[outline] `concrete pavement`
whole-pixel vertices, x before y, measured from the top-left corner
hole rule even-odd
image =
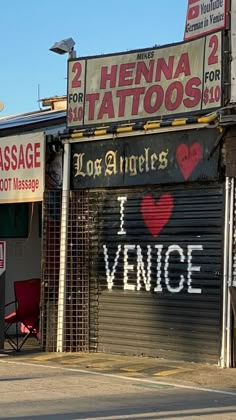
[[[7,357],[7,361],[13,361],[28,364],[33,364],[45,366],[56,366],[67,369],[75,369],[86,372],[87,371],[126,378],[148,379],[158,383],[163,383],[195,387],[203,387],[212,389],[232,391],[236,396],[236,369],[222,369],[217,366],[208,365],[204,364],[190,363],[153,358],[118,355],[99,353],[46,353],[41,351],[40,348],[31,343],[27,346],[24,346],[22,350],[18,353],[14,352],[6,345],[1,357]]]

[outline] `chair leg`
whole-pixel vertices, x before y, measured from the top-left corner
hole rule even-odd
[[[18,323],[16,323],[16,351],[18,351],[19,340],[18,333]]]
[[[18,344],[17,329],[16,332],[16,341],[8,334],[8,330],[11,326],[11,324],[9,324],[5,326],[4,331],[4,336],[5,340],[7,340],[11,347],[16,351],[17,351]]]
[[[35,337],[38,342],[39,342],[38,335],[38,321],[34,326],[29,329],[29,326],[25,325],[25,326],[28,330],[28,334],[27,332],[24,337],[21,340],[20,334],[19,325],[17,322],[15,328],[16,336],[14,340],[7,332],[9,328],[11,325],[6,326],[4,330],[4,332],[5,338],[13,349],[17,352],[19,352],[24,344],[30,336]]]
[[[4,332],[5,336],[5,338],[13,349],[17,352],[19,352],[22,346],[28,337],[28,333],[27,336],[21,341],[20,342],[19,333],[19,327],[17,322],[15,325],[15,341],[7,332],[10,326],[11,325],[8,325]]]
[[[35,337],[38,342],[39,342],[38,335],[38,331],[39,329],[38,320],[33,326],[29,327],[28,325],[24,324],[23,324],[28,330],[28,332],[24,337],[20,343],[19,347],[19,351],[23,345],[27,340],[30,336]]]
[[[20,350],[29,337],[34,335],[31,331],[30,332],[26,334],[18,346],[18,350],[16,351],[20,351]]]
[[[19,351],[18,346],[18,340],[16,339],[17,341],[16,342],[7,334],[5,334],[5,338],[13,349],[16,351]]]

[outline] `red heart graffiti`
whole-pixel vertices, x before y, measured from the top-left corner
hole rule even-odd
[[[198,143],[194,143],[190,148],[185,144],[180,144],[177,149],[176,152],[176,158],[183,176],[185,180],[187,180],[198,163],[202,158],[203,154],[202,146]]]
[[[143,219],[148,229],[153,237],[157,237],[160,232],[167,223],[172,213],[174,201],[172,196],[169,194],[163,194],[160,198],[155,204],[153,197],[149,195],[144,196],[141,205],[141,211]]]

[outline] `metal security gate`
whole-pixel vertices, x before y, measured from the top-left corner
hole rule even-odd
[[[85,190],[79,192],[70,194],[67,232],[66,251],[66,274],[63,340],[63,351],[68,351],[75,352],[89,350],[89,233],[88,229],[89,223],[89,211],[88,194]],[[41,300],[41,341],[43,348],[47,351],[57,351],[58,321],[59,281],[61,259],[60,254],[61,228],[62,206],[62,195],[61,191],[49,191],[45,193],[43,208],[44,209],[43,226],[43,251],[42,272],[43,276]]]
[[[60,234],[61,212],[61,191],[57,190],[53,191],[46,191],[44,196],[43,209],[42,243],[42,276],[41,311],[41,343],[43,348],[47,351],[56,351],[57,329],[57,315],[58,303],[59,281],[60,259]]]
[[[220,357],[222,305],[222,277],[224,217],[224,186],[220,184],[194,184],[174,186],[176,187],[114,189],[89,192],[89,205],[92,215],[89,222],[90,240],[90,350],[105,352],[153,356],[203,362],[217,363]]]
[[[89,260],[89,230],[88,232],[89,212],[88,194],[85,190],[78,193],[71,192],[70,200],[68,226],[67,249],[66,281],[65,312],[64,337],[64,342],[63,351],[78,352],[85,352],[89,350]]]

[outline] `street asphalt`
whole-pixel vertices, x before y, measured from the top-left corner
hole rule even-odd
[[[9,420],[153,420],[188,420],[236,420],[236,369],[223,370],[215,366],[210,366],[172,362],[165,360],[122,356],[106,354],[68,354],[44,353],[36,349],[24,349],[20,352],[5,351],[0,354],[0,419]]]

